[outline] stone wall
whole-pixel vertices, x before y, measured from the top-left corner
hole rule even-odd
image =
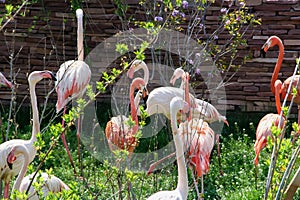
[[[240,57],[244,57],[249,52],[252,59],[242,66],[226,87],[226,102],[222,98],[214,103],[222,109],[226,103],[225,109],[229,110],[254,111],[274,111],[275,106],[274,99],[269,87],[272,73],[277,59],[278,49],[274,48],[267,53],[266,58],[260,58],[260,48],[270,35],[277,35],[282,39],[285,46],[285,56],[279,77],[282,81],[292,74],[295,66],[295,59],[299,56],[300,42],[300,6],[297,0],[281,1],[259,0],[246,0],[247,4],[251,12],[262,18],[262,25],[249,30],[247,35],[248,47],[241,50]],[[15,79],[17,102],[28,102],[28,85],[26,80],[28,73],[34,70],[48,69],[56,72],[60,64],[66,60],[74,59],[76,55],[76,22],[74,13],[72,13],[69,1],[55,0],[44,0],[43,3],[38,3],[25,8],[26,17],[16,17],[0,34],[0,69],[8,78],[12,66]],[[103,41],[122,30],[121,20],[114,14],[116,7],[111,0],[87,0],[82,3],[85,15],[85,44],[87,53]],[[206,16],[206,22],[212,29],[207,31],[213,31],[213,25],[217,25],[221,6],[228,5],[228,1],[217,1],[211,7]],[[145,14],[135,0],[128,0],[129,9],[127,14],[141,19],[145,18]],[[52,87],[47,81],[38,85],[38,95],[40,100],[44,101],[44,95],[50,91]],[[0,98],[4,104],[10,101],[10,91],[2,86]],[[217,42],[222,45],[226,39],[226,35],[220,35]],[[54,93],[50,95],[50,102],[54,103],[56,97]],[[15,58],[10,64],[10,57]],[[0,10],[4,5],[0,3]],[[92,73],[99,73],[100,70]],[[228,73],[227,78],[232,74]]]

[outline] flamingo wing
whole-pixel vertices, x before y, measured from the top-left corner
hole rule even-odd
[[[126,116],[122,115],[118,115],[117,117],[112,117],[110,121],[108,122],[107,123],[105,131],[106,137],[108,141],[110,149],[112,152],[116,150],[125,149],[129,151],[129,152],[133,152],[134,149],[137,144],[133,133],[134,133],[134,128],[130,128],[125,122],[129,120]]]
[[[56,105],[56,109],[58,113],[63,107],[67,105],[68,102],[74,98],[81,97],[85,91],[86,87],[90,81],[91,73],[89,66],[83,61],[76,60],[76,61],[72,60],[71,61],[67,61],[61,65],[59,70],[57,73],[56,90],[58,98],[57,104]]]
[[[255,165],[259,164],[258,163],[260,151],[266,146],[268,137],[274,138],[273,137],[271,129],[273,125],[277,126],[279,124],[280,120],[280,115],[271,113],[270,113],[266,115],[260,120],[260,121],[257,127],[256,134],[256,141],[254,145],[254,148],[256,155],[254,162]],[[281,128],[283,128],[284,124],[284,118],[282,118]]]
[[[209,165],[210,161],[209,160],[211,152],[214,146],[215,136],[215,134],[213,130],[209,127],[208,123],[200,119],[193,118],[189,123],[188,127],[189,129],[189,134],[188,134],[186,139],[190,144],[189,149],[190,161],[192,166],[195,167],[196,172],[198,177],[202,176],[202,174],[207,174],[209,171]]]

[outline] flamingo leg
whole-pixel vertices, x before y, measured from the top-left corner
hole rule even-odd
[[[9,195],[9,183],[5,183],[4,192],[4,199],[8,199]]]
[[[71,154],[66,141],[65,135],[63,132],[61,135],[61,138],[63,142],[65,148],[67,152],[68,156],[70,160],[71,166],[72,166],[74,171],[74,173],[75,177],[77,173],[76,170]],[[64,127],[64,120],[62,120],[62,127]],[[64,115],[66,112],[66,107],[64,107]]]
[[[218,152],[218,160],[220,172],[220,175],[224,175],[223,174],[221,163],[220,150],[221,152],[220,143],[220,135],[218,134],[216,134],[216,140]]]
[[[192,174],[191,172],[192,176],[195,188],[197,196],[197,199],[200,199],[200,193],[198,187],[198,180],[196,180],[194,173],[192,168],[190,168],[192,172]]]
[[[80,144],[80,138],[81,124],[81,118],[79,114],[78,120],[77,124],[78,123],[76,137],[77,135],[78,147],[78,160],[81,168],[82,168],[81,161],[81,156],[80,151],[81,153],[80,149],[81,145]]]
[[[163,158],[151,164],[148,170],[147,175],[151,174],[156,167],[157,165],[161,163],[167,159],[172,157],[176,155],[176,152],[175,152],[171,154],[167,156],[166,156]]]
[[[203,173],[201,176],[201,195],[200,199],[203,200],[204,200],[203,196],[204,198],[204,182]]]

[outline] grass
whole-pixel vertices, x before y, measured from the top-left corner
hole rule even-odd
[[[111,199],[127,199],[134,195],[136,199],[144,199],[154,193],[161,190],[172,190],[176,188],[177,182],[177,170],[176,161],[148,176],[143,170],[130,171],[126,169],[122,170],[104,159],[99,160],[92,156],[87,147],[82,147],[82,167],[80,167],[77,157],[77,143],[75,128],[66,135],[77,170],[82,177],[81,178],[75,177],[61,140],[60,139],[49,158],[42,167],[42,171],[52,168],[54,174],[60,178],[71,187],[71,191],[65,192],[62,197],[51,197],[51,199]],[[254,119],[252,124],[249,118],[238,116],[230,117],[230,114],[228,118],[231,127],[224,127],[221,137],[221,161],[223,174],[220,175],[216,146],[211,154],[211,161],[210,172],[204,176],[205,193],[204,195],[205,199],[238,199],[262,199],[264,191],[268,167],[268,161],[270,157],[270,149],[264,149],[261,154],[258,169],[258,175],[256,179],[253,161],[255,154],[253,149],[255,138],[255,128],[260,118]],[[148,147],[163,139],[169,140],[170,133],[167,129],[159,135],[154,143],[150,145],[146,141],[142,141],[138,150],[142,152]],[[41,150],[45,153],[51,142],[52,136],[49,131],[42,134],[46,146]],[[189,179],[189,200],[197,199],[197,197],[192,179]],[[34,171],[39,162],[38,156],[32,164],[28,173]],[[31,134],[30,128],[25,128],[27,133],[22,135],[23,138],[29,138]],[[235,122],[234,119],[243,120],[243,123]],[[189,178],[192,172],[189,169]],[[298,193],[295,199],[300,198]],[[141,166],[145,169],[149,166]],[[102,132],[97,134],[104,134]],[[198,187],[201,189],[199,183]]]

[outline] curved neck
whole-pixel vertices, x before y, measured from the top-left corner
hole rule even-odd
[[[17,146],[15,150],[15,155],[20,154],[24,156],[24,161],[20,172],[19,173],[19,174],[13,186],[13,190],[12,191],[16,190],[20,190],[20,186],[23,179],[27,171],[27,167],[29,164],[30,163],[29,158],[29,154],[26,148],[22,145],[18,146]]]
[[[36,83],[32,83],[29,79],[29,87],[31,102],[32,107],[33,121],[32,135],[30,140],[31,140],[32,143],[36,141],[36,136],[40,131],[39,115],[37,103],[37,99],[35,89]]]
[[[189,91],[189,73],[185,72],[185,73],[182,77],[182,82],[184,85],[184,91],[185,99],[184,99],[188,104],[191,109],[191,105]],[[192,112],[189,112],[188,120],[189,122],[192,118]]]
[[[83,41],[83,24],[82,15],[79,15],[77,18],[78,27],[77,28],[77,46],[78,60],[82,61],[84,60],[84,56]]]
[[[148,84],[149,80],[149,70],[147,66],[145,65],[147,64],[142,64],[141,66],[141,70],[142,68],[144,72],[144,78],[143,78],[146,85]]]
[[[134,96],[135,85],[132,83],[130,87],[130,103],[131,115],[132,119],[135,123],[134,127],[134,131],[137,131],[138,125],[137,109],[136,107],[139,103],[140,99],[136,100]],[[137,95],[139,95],[138,93]]]
[[[178,183],[177,188],[183,196],[184,197],[186,197],[183,199],[187,199],[188,191],[188,178],[187,173],[185,160],[184,155],[183,144],[181,139],[178,133],[177,133],[176,114],[176,113],[172,112],[171,115],[171,124],[176,151],[177,164],[178,168]]]
[[[284,55],[284,47],[281,41],[275,40],[277,41],[276,45],[277,44],[279,48],[279,53],[278,57],[277,62],[274,69],[271,80],[271,90],[274,95],[275,93],[275,85],[274,87],[275,82],[278,78],[278,76],[282,63]]]

